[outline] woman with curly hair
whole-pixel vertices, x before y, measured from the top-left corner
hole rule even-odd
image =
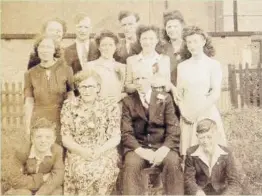
[[[91,195],[109,195],[115,185],[119,170],[117,166],[118,158],[117,146],[120,142],[120,108],[116,102],[107,98],[101,97],[100,92],[102,81],[101,77],[93,70],[89,70],[87,71],[81,71],[75,75],[75,82],[80,94],[76,99],[75,105],[69,101],[65,101],[61,113],[61,130],[63,145],[67,150],[65,162],[64,195],[77,195],[82,196]]]
[[[215,104],[218,99],[219,99],[220,95],[222,76],[221,64],[212,58],[215,52],[210,39],[204,31],[198,27],[194,26],[189,27],[184,29],[183,38],[186,44],[185,49],[189,52],[183,53],[183,56],[186,60],[178,64],[178,69],[177,88],[173,86],[172,90],[175,95],[175,101],[177,102],[181,112],[181,146],[180,150],[182,155],[185,155],[188,147],[197,144],[196,131],[196,125],[198,121],[204,118],[209,118],[213,120],[217,123],[218,129],[217,140],[219,144],[226,145],[226,138],[220,114]]]
[[[40,60],[40,63],[26,72],[25,75],[24,89],[25,103],[25,117],[26,129],[29,134],[30,132],[30,125],[38,118],[45,118],[51,121],[56,123],[57,127],[57,143],[61,144],[60,127],[60,112],[64,101],[67,97],[74,98],[73,91],[72,91],[74,87],[73,82],[73,72],[71,67],[65,65],[65,61],[61,58],[56,58],[60,56],[60,49],[59,45],[51,38],[45,36],[41,36],[35,41],[34,48],[35,53]]]

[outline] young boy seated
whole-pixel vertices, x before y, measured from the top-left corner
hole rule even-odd
[[[26,147],[26,150],[21,150],[16,152],[14,156],[14,166],[12,166],[12,171],[10,171],[10,177],[9,181],[11,185],[11,189],[4,194],[7,195],[62,195],[62,186],[64,175],[63,151],[61,146],[55,144],[56,137],[56,133],[55,124],[47,120],[42,118],[43,119],[38,119],[32,128],[31,142],[32,142],[30,146]]]
[[[185,171],[184,175],[185,185],[185,190],[186,194],[202,196],[207,195],[239,195],[241,190],[238,177],[236,168],[232,154],[226,147],[221,146],[217,144],[216,139],[216,131],[217,127],[215,122],[210,119],[204,119],[199,121],[197,125],[197,136],[199,141],[199,145],[191,147],[187,150],[187,156],[185,162]]]

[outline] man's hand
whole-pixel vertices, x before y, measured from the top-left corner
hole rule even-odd
[[[154,156],[154,151],[150,149],[147,149],[140,147],[136,149],[135,152],[137,154],[142,158],[150,162],[151,163],[153,162]]]
[[[196,192],[196,196],[206,196],[205,192],[203,190],[199,190]]]
[[[160,165],[164,159],[167,155],[170,150],[168,147],[164,146],[161,147],[157,150],[154,152],[153,166],[158,165]]]

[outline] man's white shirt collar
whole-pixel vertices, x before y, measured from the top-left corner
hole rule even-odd
[[[148,108],[149,105],[152,92],[152,89],[148,90],[145,94],[145,97],[143,93],[138,92],[140,99],[144,107]]]
[[[89,50],[89,39],[85,40],[84,43],[79,41],[80,40],[75,39],[77,40],[75,40],[76,44],[78,57],[81,65],[83,66],[83,64],[82,60],[83,62],[82,57],[83,57],[82,44],[85,44],[85,47],[88,54]]]
[[[32,145],[30,151],[29,158],[35,158],[39,160],[41,159],[41,158],[37,156],[35,149],[35,147],[36,146]],[[44,157],[47,156],[52,156],[52,153],[50,148],[44,155]]]
[[[223,150],[219,145],[216,145],[215,147],[214,154],[212,156],[211,166],[209,163],[209,160],[205,153],[204,152],[203,148],[200,145],[195,152],[190,155],[192,156],[196,156],[198,157],[208,166],[209,170],[209,175],[211,176],[212,169],[216,163],[219,164],[218,161],[217,163],[219,157],[222,155],[227,155],[228,153]]]

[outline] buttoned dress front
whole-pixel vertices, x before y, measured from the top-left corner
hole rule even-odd
[[[67,97],[67,92],[74,90],[73,79],[73,73],[72,68],[64,64],[65,63],[63,59],[58,59],[52,67],[45,69],[40,64],[32,68],[25,73],[25,78],[24,91],[25,97],[34,97],[34,102],[33,111],[31,119],[31,125],[39,118],[45,118],[55,123],[57,127],[57,143],[61,144],[60,125],[60,114],[63,102]]]

